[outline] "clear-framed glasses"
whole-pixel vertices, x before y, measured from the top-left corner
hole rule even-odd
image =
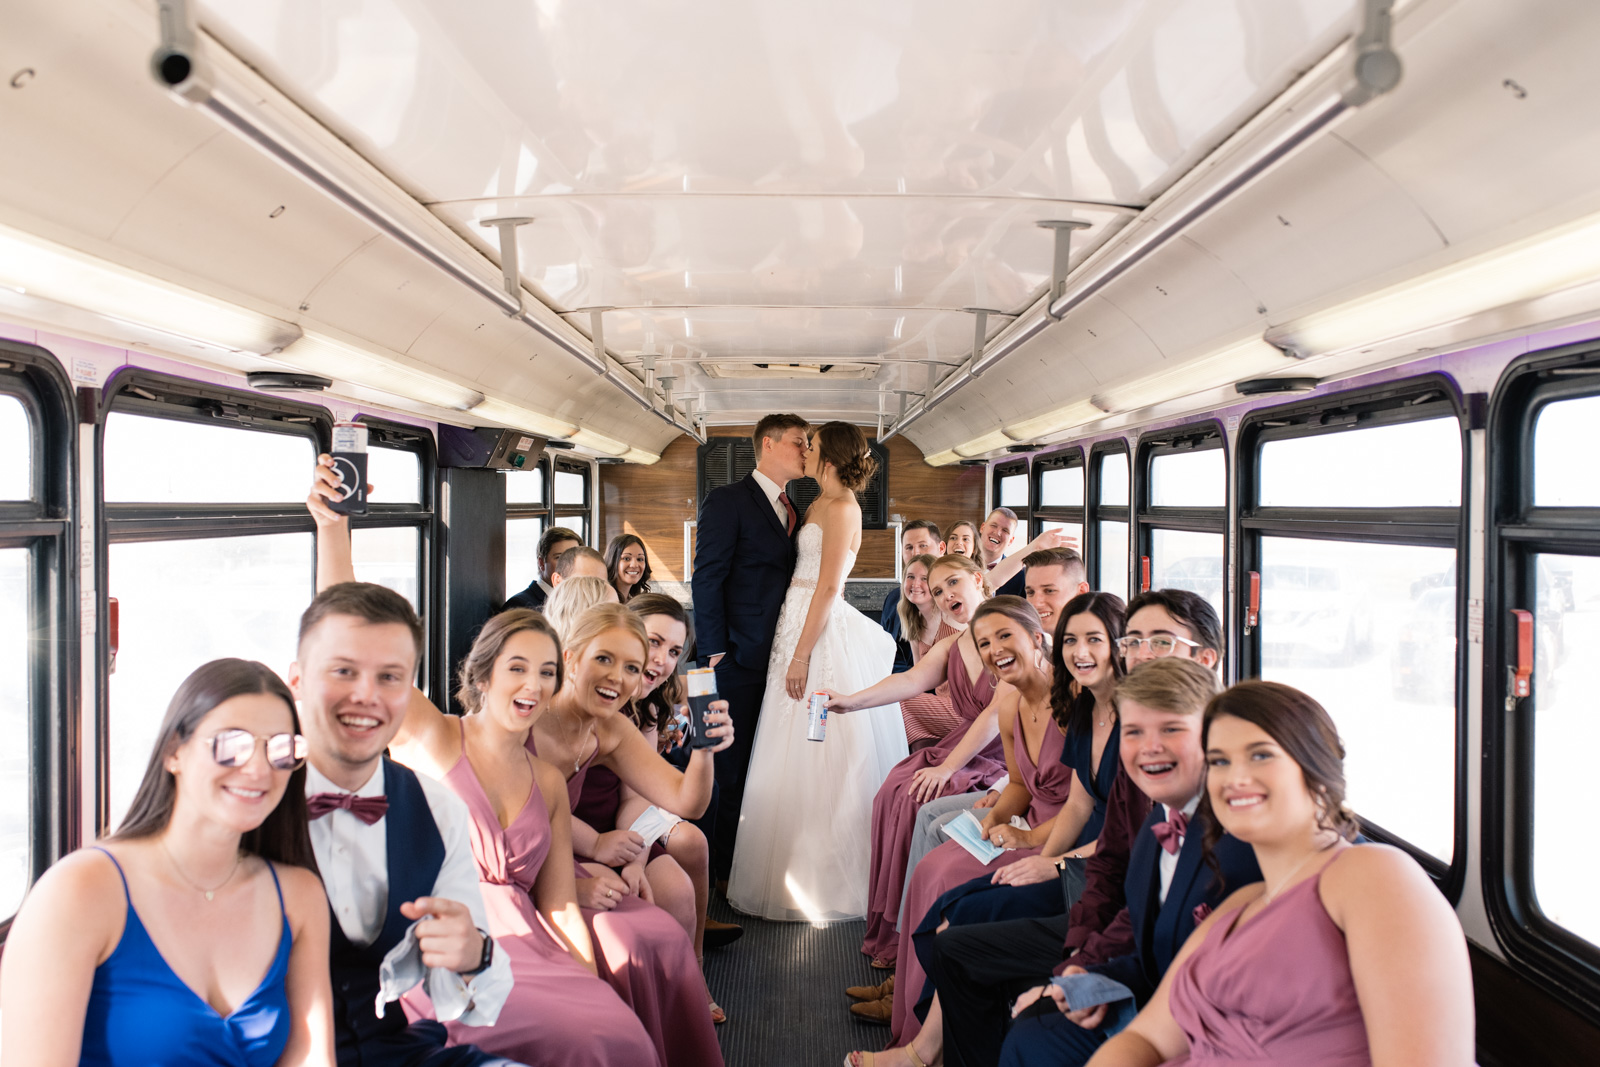
[[[1147,646],[1154,657],[1164,657],[1172,655],[1181,645],[1193,650],[1200,647],[1198,642],[1171,634],[1156,634],[1149,637],[1140,637],[1126,636],[1117,640],[1117,647],[1124,657],[1134,654],[1142,646]]]
[[[210,739],[213,758],[218,765],[233,768],[243,766],[251,760],[259,743],[265,743],[267,762],[276,770],[295,770],[305,761],[307,753],[307,740],[300,734],[282,733],[261,737],[241,728],[222,730]]]

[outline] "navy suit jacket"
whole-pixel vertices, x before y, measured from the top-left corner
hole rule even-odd
[[[721,652],[725,658],[719,669],[737,668],[765,676],[778,617],[795,566],[796,546],[753,474],[743,480],[711,490],[703,501],[698,519],[692,587],[695,616],[697,656],[701,662]]]
[[[1204,817],[1198,813],[1191,817],[1165,903],[1159,901],[1160,878],[1158,860],[1161,850],[1152,828],[1166,819],[1164,807],[1154,804],[1132,848],[1125,883],[1128,919],[1134,932],[1135,952],[1087,968],[1123,983],[1133,992],[1140,1007],[1148,1001],[1179,950],[1197,925],[1194,910],[1205,904],[1208,913],[1228,895],[1246,885],[1262,880],[1252,847],[1230,835],[1224,835],[1216,848],[1224,879],[1220,886],[1203,858]]]

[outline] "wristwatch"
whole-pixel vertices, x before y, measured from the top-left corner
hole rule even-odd
[[[492,937],[479,927],[478,931],[482,937],[483,943],[482,955],[476,967],[466,971],[460,972],[464,978],[475,976],[489,967],[494,956],[495,943]]]

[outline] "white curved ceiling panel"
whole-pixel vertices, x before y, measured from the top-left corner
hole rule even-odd
[[[1166,183],[1183,154],[1212,145],[1349,28],[1353,0],[1052,0],[978,6],[958,0],[864,4],[843,0],[797,5],[787,0],[583,3],[537,0],[486,5],[427,0],[206,0],[204,24],[260,65],[274,83],[329,120],[384,169],[432,200],[554,192],[626,192],[652,186],[701,192],[860,191],[941,195],[951,193],[1144,200]]]
[[[1256,296],[1230,266],[1192,240],[1179,239],[1163,250],[1163,254],[1133,269],[1102,299],[1135,323],[1163,357],[1184,356],[1194,346],[1196,337],[1213,338],[1266,327],[1266,314]]]

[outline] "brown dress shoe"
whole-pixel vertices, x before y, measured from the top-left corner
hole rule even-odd
[[[873,1001],[880,1000],[891,995],[894,990],[895,978],[892,974],[888,979],[878,985],[868,986],[853,986],[846,989],[847,996],[858,1001]]]
[[[742,927],[736,924],[726,923],[710,919],[706,920],[703,942],[705,949],[716,949],[725,947],[742,937],[744,931]]]
[[[850,1012],[860,1021],[883,1026],[891,1025],[893,1009],[893,993],[880,999],[850,1005]]]

